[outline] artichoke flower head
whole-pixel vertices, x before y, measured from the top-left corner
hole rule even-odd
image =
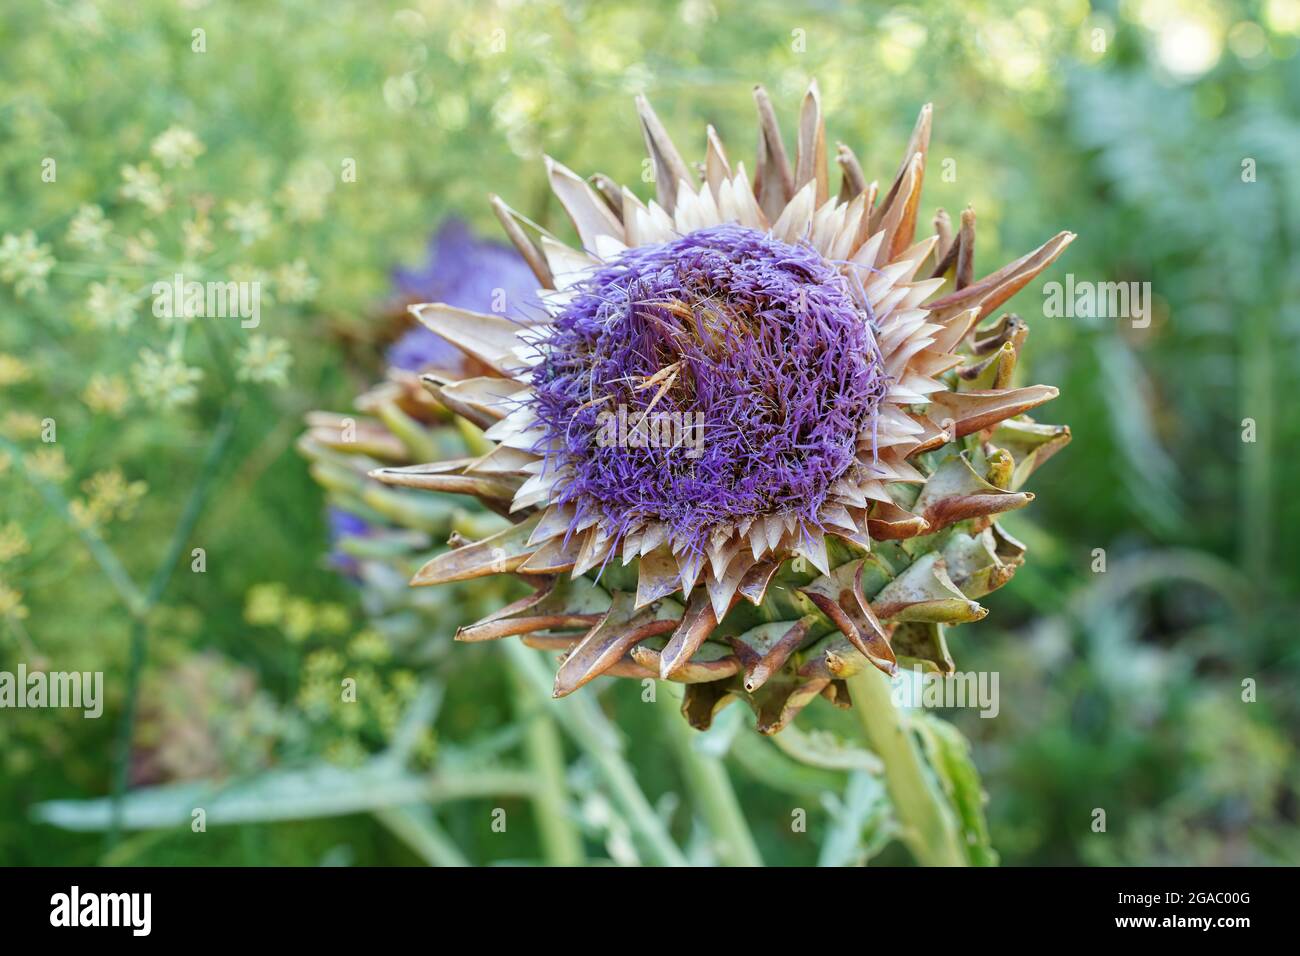
[[[931,236],[915,241],[932,110],[923,107],[901,165],[885,189],[867,181],[851,149],[838,147],[841,188],[831,195],[820,94],[814,82],[802,101],[794,163],[790,163],[767,95],[758,87],[759,147],[753,178],[708,128],[704,163],[688,167],[648,103],[638,100],[641,128],[655,172],[655,199],[645,201],[601,174],[585,180],[548,157],[548,182],[577,230],[576,247],[539,228],[493,196],[494,211],[541,285],[540,305],[520,317],[469,312],[445,302],[412,306],[421,322],[470,357],[481,374],[427,373],[423,385],[448,409],[485,430],[487,453],[373,472],[390,485],[472,494],[513,523],[504,531],[433,557],[411,583],[429,585],[495,574],[517,575],[534,593],[459,631],[461,641],[521,636],[531,645],[564,651],[554,691],[562,697],[602,674],[684,682],[684,714],[698,728],[734,699],[750,703],[762,732],[775,733],[816,695],[849,706],[844,678],[870,665],[892,674],[901,661],[951,672],[943,628],[985,616],[976,600],[1006,582],[1023,560],[1024,547],[996,526],[995,515],[1025,506],[1033,496],[1019,489],[1032,471],[1069,440],[1068,428],[1037,424],[1024,413],[1058,394],[1050,385],[1010,386],[1026,325],[1013,314],[991,319],[995,310],[1057,258],[1074,237],[1067,231],[978,281],[973,278],[974,216],[968,209],[955,230],[940,210]]]

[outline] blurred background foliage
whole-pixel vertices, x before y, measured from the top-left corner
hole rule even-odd
[[[540,223],[565,229],[543,183],[541,155],[634,182],[644,155],[631,98],[646,91],[684,152],[701,156],[706,121],[737,151],[754,138],[750,86],[765,83],[790,136],[800,94],[817,77],[833,137],[851,144],[872,176],[889,177],[922,102],[937,108],[924,207],[978,212],[977,269],[988,271],[1067,227],[1081,237],[1043,280],[1150,281],[1155,308],[1149,328],[1114,319],[1044,318],[1039,281],[1011,303],[1030,323],[1028,374],[1063,389],[1043,419],[1072,425],[1074,444],[1034,478],[1035,505],[1004,523],[1032,549],[1027,567],[992,601],[993,615],[955,637],[958,666],[1001,673],[1001,715],[949,714],[974,742],[994,844],[1004,863],[1257,863],[1298,861],[1296,580],[1300,425],[1291,401],[1299,362],[1300,0],[975,0],[953,3],[603,2],[95,2],[12,0],[0,14],[0,668],[105,671],[105,717],[58,711],[0,711],[0,861],[7,863],[392,863],[535,860],[545,828],[508,774],[497,791],[439,804],[436,826],[420,807],[283,820],[270,813],[193,838],[188,825],[105,837],[33,822],[32,805],[153,783],[261,779],[303,767],[367,768],[396,749],[415,768],[496,773],[531,725],[524,691],[494,647],[447,648],[460,608],[447,607],[425,658],[413,661],[370,624],[353,583],[331,570],[323,499],[292,447],[309,408],[343,409],[381,373],[393,269],[419,263],[433,229],[452,214],[495,236],[485,194],[495,191]],[[770,864],[862,858],[880,850],[868,782],[850,769],[809,771],[764,741],[733,746],[728,766],[761,853]],[[692,858],[708,862],[659,718],[632,682],[603,689],[601,703],[654,810]],[[150,286],[175,274],[261,281],[262,322],[158,320],[150,311]],[[615,802],[582,783],[593,768],[568,742],[564,754],[587,859],[637,861]],[[338,706],[339,674],[364,675],[364,707]],[[494,833],[490,809],[501,805],[527,822]],[[809,808],[808,833],[791,832],[791,806]],[[827,846],[851,820],[850,850]]]

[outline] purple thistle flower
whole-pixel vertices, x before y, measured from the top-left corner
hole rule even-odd
[[[720,224],[664,244],[628,250],[581,282],[547,334],[534,343],[543,359],[533,371],[533,406],[546,437],[537,446],[548,467],[567,470],[553,502],[576,504],[575,527],[595,515],[616,540],[644,522],[660,521],[692,552],[699,553],[714,529],[766,515],[795,516],[810,528],[820,528],[818,514],[834,482],[854,465],[860,435],[869,433],[888,382],[867,316],[856,306],[843,277],[810,246],[789,244],[745,226]],[[612,415],[646,413],[702,423],[702,440],[693,455],[678,443],[605,439]]]
[[[434,301],[473,311],[496,312],[519,318],[534,314],[540,307],[536,295],[537,281],[527,265],[514,249],[499,243],[477,239],[467,225],[459,219],[448,219],[430,241],[426,264],[414,269],[399,269],[394,272],[394,281],[402,299],[421,302]],[[391,366],[414,372],[432,364],[455,368],[463,362],[463,355],[443,338],[425,327],[417,325],[406,332],[389,348],[386,358]]]
[[[698,181],[645,98],[636,103],[656,185],[653,205],[610,180],[589,181],[548,156],[546,179],[577,231],[579,248],[516,227],[527,222],[496,196],[492,204],[522,254],[551,272],[541,321],[509,323],[432,303],[420,319],[459,345],[476,367],[446,371],[467,399],[451,412],[486,425],[480,401],[495,406],[481,457],[431,462],[430,486],[464,489],[498,512],[509,493],[513,527],[425,562],[412,583],[423,586],[505,573],[532,581],[536,592],[462,630],[465,641],[521,634],[528,643],[565,650],[552,693],[561,698],[603,675],[682,681],[682,713],[698,729],[735,698],[747,701],[763,734],[777,733],[818,697],[840,706],[876,693],[866,667],[892,675],[901,662],[949,673],[953,666],[939,626],[979,620],[987,611],[973,600],[1006,582],[1023,561],[1024,547],[996,527],[996,516],[1029,503],[1022,480],[1070,439],[1068,429],[1037,424],[1023,414],[1057,395],[1051,386],[1005,387],[1024,329],[1011,315],[976,332],[975,327],[1056,259],[1075,236],[1064,231],[995,273],[974,281],[974,213],[963,213],[960,231],[939,211],[934,236],[914,241],[933,110],[923,106],[893,182],[878,195],[848,151],[842,149],[843,183],[831,198],[820,90],[812,82],[800,105],[798,161],[790,168],[771,101],[757,86],[760,173],[752,182],[710,129],[703,179]],[[409,485],[409,474],[390,468],[374,473],[386,485]]]
[[[327,509],[327,519],[331,548],[329,554],[330,563],[341,573],[350,577],[359,577],[360,569],[357,559],[343,550],[341,546],[344,539],[354,537],[366,537],[372,533],[373,529],[365,519],[341,508],[332,506]]]

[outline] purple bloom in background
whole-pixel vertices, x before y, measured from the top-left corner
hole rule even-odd
[[[496,313],[521,319],[536,316],[542,305],[537,301],[537,278],[514,248],[476,238],[469,226],[457,219],[448,219],[429,242],[429,258],[418,268],[394,270],[393,281],[399,298],[411,302],[440,302],[474,312]],[[435,364],[458,369],[465,356],[443,337],[416,323],[390,346],[385,357],[390,365],[412,373]],[[332,506],[329,512],[330,562],[352,579],[359,575],[359,563],[338,546],[347,537],[367,537],[374,530],[363,518]]]
[[[586,279],[536,346],[543,360],[533,371],[533,407],[545,433],[537,451],[545,450],[547,467],[568,469],[554,502],[576,504],[575,528],[596,514],[615,540],[644,521],[660,521],[698,553],[716,528],[767,515],[793,515],[813,528],[833,483],[855,464],[859,440],[870,441],[872,422],[889,383],[870,327],[838,271],[809,246],[788,244],[751,228],[721,224],[661,245],[631,248]],[[609,416],[652,412],[661,419],[700,422],[703,433],[692,455],[682,445],[647,439],[608,441]]]
[[[421,302],[440,302],[471,311],[502,314],[516,319],[537,316],[540,305],[536,297],[537,281],[531,270],[514,249],[503,244],[477,239],[464,221],[449,218],[430,242],[428,261],[419,268],[395,270],[394,279],[401,298]],[[462,353],[440,336],[418,324],[402,335],[388,350],[387,361],[392,366],[411,372],[429,365],[459,366],[463,360]]]
[[[331,544],[330,562],[337,570],[351,577],[356,577],[359,573],[359,565],[357,559],[338,548],[342,539],[350,537],[364,537],[371,533],[371,527],[364,519],[352,513],[337,507],[328,507],[327,512],[327,519]]]
[[[369,531],[369,526],[364,519],[344,510],[330,507],[328,515],[331,533],[341,536],[347,535],[358,536],[363,535]]]
[[[394,270],[393,277],[399,298],[408,301],[435,301],[472,311],[524,318],[535,316],[541,308],[536,295],[537,281],[530,268],[512,247],[476,238],[466,223],[455,218],[446,220],[429,244],[428,260],[419,268]],[[459,367],[464,360],[463,354],[438,334],[417,324],[400,336],[386,351],[387,364],[410,372],[430,366]],[[375,531],[370,524],[359,516],[338,508],[330,508],[328,516],[332,564],[341,572],[351,577],[359,577],[359,561],[338,547],[343,538],[367,536]]]

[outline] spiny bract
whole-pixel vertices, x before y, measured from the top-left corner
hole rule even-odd
[[[913,242],[931,124],[931,107],[922,108],[903,162],[881,198],[847,146],[838,146],[841,192],[829,195],[824,124],[815,82],[803,99],[795,163],[789,163],[769,98],[758,87],[759,153],[752,185],[742,162],[733,165],[710,127],[704,164],[689,168],[645,99],[638,100],[641,127],[655,172],[656,199],[647,203],[601,174],[587,182],[548,157],[549,184],[577,228],[581,249],[566,245],[492,197],[496,214],[543,287],[541,306],[519,320],[435,303],[411,307],[420,320],[480,364],[481,374],[429,373],[423,383],[443,405],[486,431],[487,454],[373,472],[386,484],[471,494],[514,522],[508,529],[434,557],[413,577],[416,586],[513,573],[535,592],[459,632],[465,642],[521,635],[530,645],[565,651],[554,689],[562,697],[601,674],[678,680],[686,685],[684,713],[699,728],[734,698],[748,701],[763,732],[775,733],[817,694],[848,706],[845,678],[869,663],[889,673],[902,661],[950,672],[943,627],[983,618],[977,599],[1005,583],[1023,561],[1024,547],[998,527],[993,516],[1026,505],[1033,496],[1019,490],[1032,471],[1069,440],[1068,428],[1036,424],[1023,413],[1057,395],[1052,386],[1009,386],[1027,327],[1014,314],[980,324],[1059,255],[1074,238],[1068,231],[979,281],[973,281],[974,214],[966,210],[955,235],[942,209],[934,219],[935,235]]]

